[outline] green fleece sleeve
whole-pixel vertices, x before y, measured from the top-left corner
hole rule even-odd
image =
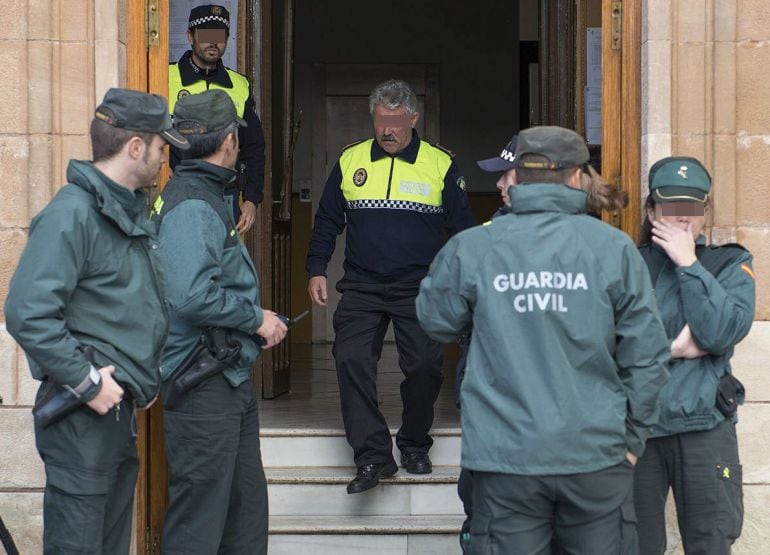
[[[615,333],[616,337],[615,358],[620,378],[627,396],[626,439],[628,450],[638,456],[642,455],[650,429],[658,419],[659,413],[658,400],[660,392],[668,379],[667,361],[670,357],[669,343],[658,312],[648,271],[642,258],[635,246],[629,241],[623,252],[620,280],[615,291]]]
[[[94,239],[88,228],[88,207],[53,203],[32,220],[28,240],[10,284],[4,310],[7,330],[24,350],[28,358],[33,377],[40,379],[47,376],[59,383],[76,388],[88,378],[90,365],[79,348],[79,342],[71,334],[65,317],[67,304],[76,289],[79,278],[85,267],[89,252],[89,240]],[[88,401],[98,393],[99,387],[91,387],[83,398]]]
[[[752,258],[748,252],[742,251],[735,261],[723,269],[716,278],[697,261],[690,266],[676,269],[680,284],[682,304],[685,318],[698,345],[707,352],[718,355],[733,347],[748,334],[754,318],[755,304],[755,283],[751,266]]]
[[[457,252],[458,242],[451,238],[437,255],[428,274],[421,282],[420,291],[416,300],[416,310],[418,319],[423,330],[432,338],[441,342],[450,342],[470,328],[473,315],[469,301],[463,293],[464,285],[459,256]]]
[[[262,323],[262,308],[252,299],[221,286],[223,253],[227,230],[216,212],[203,200],[190,199],[181,203],[165,216],[159,234],[160,247],[167,281],[167,292],[172,308],[179,317],[199,327],[218,326],[239,330],[252,335]]]

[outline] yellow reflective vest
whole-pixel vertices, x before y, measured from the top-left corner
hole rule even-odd
[[[244,115],[246,102],[249,97],[249,84],[246,77],[237,72],[225,67],[225,69],[233,85],[230,89],[216,82],[207,82],[204,78],[187,85],[183,85],[178,64],[174,63],[169,65],[169,110],[172,114],[176,103],[178,99],[191,94],[198,94],[210,89],[220,89],[226,92],[230,97],[235,105],[238,116],[243,119]]]
[[[384,157],[373,161],[371,156],[373,139],[368,139],[347,147],[343,152],[339,160],[342,177],[341,187],[348,209],[369,208],[379,208],[409,210],[426,213],[442,213],[442,194],[445,176],[452,162],[450,153],[421,140],[415,162],[411,164],[397,157]]]

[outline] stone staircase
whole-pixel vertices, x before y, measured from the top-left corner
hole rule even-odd
[[[401,468],[394,477],[384,480],[374,489],[360,494],[348,495],[344,488],[355,472],[352,463],[352,452],[341,430],[275,429],[261,429],[262,455],[268,482],[270,510],[270,555],[277,555],[380,554],[443,555],[459,554],[458,534],[464,515],[456,491],[456,483],[459,475],[460,429],[433,429],[434,443],[430,453],[435,471],[429,475],[410,475]],[[399,462],[399,452],[394,450],[395,459]]]

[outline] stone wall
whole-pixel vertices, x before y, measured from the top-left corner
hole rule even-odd
[[[70,158],[90,159],[88,127],[96,103],[110,87],[125,83],[126,65],[125,0],[4,0],[0,12],[0,48],[4,53],[0,71],[0,166],[3,174],[0,183],[0,303],[4,303],[9,281],[24,244],[30,219],[45,205],[64,182],[67,162]],[[30,377],[23,354],[0,324],[0,395],[4,399],[0,409],[0,514],[12,533],[21,553],[40,553],[41,547],[43,470],[35,449],[30,410],[37,386]]]
[[[770,377],[766,369],[770,350],[770,260],[770,197],[767,186],[770,175],[770,62],[770,16],[766,0],[649,0],[643,2],[642,69],[643,97],[642,178],[646,188],[646,171],[655,160],[668,155],[690,155],[703,160],[713,176],[714,186],[710,219],[712,240],[717,243],[738,241],[752,251],[757,282],[757,320],[749,337],[739,346],[734,362],[735,374],[747,385],[748,393],[747,404],[740,410],[739,441],[744,470],[745,520],[743,535],[734,548],[735,554],[765,552],[770,544],[770,400]],[[676,528],[674,508],[669,506],[670,553],[682,553]]]

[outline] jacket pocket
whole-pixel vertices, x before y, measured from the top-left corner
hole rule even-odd
[[[717,491],[719,508],[718,527],[721,533],[733,540],[739,537],[741,533],[744,513],[742,485],[742,468],[741,464],[717,463],[716,467],[717,477]]]
[[[621,517],[620,526],[621,524],[620,535],[621,550],[619,554],[626,555],[636,555],[638,551],[637,520],[633,499],[631,496],[630,501],[626,501],[620,508]]]

